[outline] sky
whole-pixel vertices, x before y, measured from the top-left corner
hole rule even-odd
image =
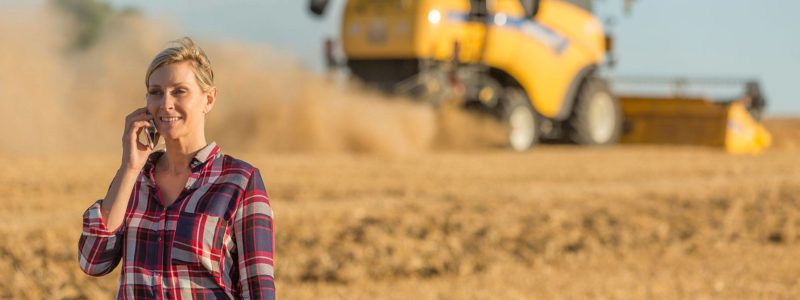
[[[617,64],[604,72],[612,76],[706,77],[721,78],[751,78],[758,79],[767,98],[769,116],[800,115],[800,98],[795,88],[800,86],[800,18],[795,17],[800,10],[800,0],[637,0],[630,14],[623,13],[622,0],[601,0],[596,2],[596,13],[606,25],[606,30],[614,35]],[[241,0],[237,1],[205,0],[140,1],[128,0],[109,0],[116,7],[135,6],[149,16],[169,20],[182,34],[204,39],[237,40],[267,44],[293,57],[313,70],[322,71],[322,43],[325,37],[336,37],[345,0],[333,0],[330,9],[323,19],[312,18],[307,11],[307,0]]]

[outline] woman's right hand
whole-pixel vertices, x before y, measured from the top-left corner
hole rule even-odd
[[[139,172],[144,166],[148,157],[153,151],[150,146],[140,143],[138,137],[144,129],[151,127],[149,120],[153,118],[148,112],[146,108],[139,108],[126,116],[125,123],[125,127],[122,139],[123,147],[122,163],[121,168],[132,171]],[[159,139],[157,135],[156,141]]]

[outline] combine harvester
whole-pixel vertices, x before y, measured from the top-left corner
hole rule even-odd
[[[329,68],[345,67],[353,77],[387,92],[407,94],[436,105],[452,100],[459,101],[465,107],[490,114],[508,124],[508,146],[519,151],[526,150],[541,141],[571,142],[582,145],[606,145],[618,143],[670,143],[721,146],[734,153],[755,153],[769,145],[769,135],[758,122],[764,104],[763,97],[745,94],[741,100],[724,102],[674,97],[612,93],[609,80],[599,75],[600,68],[611,61],[612,37],[606,34],[602,25],[592,13],[592,2],[587,0],[349,0],[345,4],[340,33],[342,54],[337,56],[335,41],[326,40],[325,53]],[[329,0],[310,0],[309,7],[313,15],[323,16]]]

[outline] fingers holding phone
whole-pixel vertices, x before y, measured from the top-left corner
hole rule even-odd
[[[123,136],[123,148],[122,167],[139,170],[143,167],[149,155],[157,144],[159,136],[152,117],[145,108],[139,108],[126,116],[125,130]]]

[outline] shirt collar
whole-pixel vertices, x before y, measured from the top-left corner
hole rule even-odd
[[[194,169],[204,164],[213,157],[219,152],[219,148],[216,143],[212,141],[212,142],[197,152],[193,158],[190,164],[190,168],[194,171]]]
[[[192,159],[190,163],[190,169],[192,173],[196,173],[200,171],[205,164],[211,160],[220,152],[220,147],[213,141],[198,151]],[[160,149],[155,151],[149,155],[148,159],[143,168],[144,173],[148,179],[148,184],[154,186],[155,181],[154,174],[155,165],[159,158],[166,153],[166,149]]]

